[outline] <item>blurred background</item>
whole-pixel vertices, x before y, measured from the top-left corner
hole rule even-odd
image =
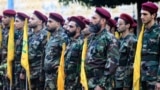
[[[72,15],[82,15],[88,17],[90,17],[95,8],[96,5],[92,4],[91,4],[87,6],[80,2],[76,2],[82,0],[0,0],[0,14],[2,14],[3,10],[7,9],[8,8],[12,8],[17,11],[21,11],[27,13],[27,14],[31,14],[34,10],[38,10],[48,15],[49,12],[57,12],[63,14],[64,18],[65,18]],[[120,13],[124,12],[129,14],[136,19],[137,19],[137,3],[132,2],[127,4],[125,4],[125,0],[121,0],[124,1],[124,5],[122,1],[122,5],[110,5],[114,2],[112,1],[116,1],[116,0],[105,0],[107,1],[111,1],[113,2],[107,6],[107,4],[105,5],[101,5],[105,8],[112,14],[112,18],[113,18],[120,15]],[[160,0],[158,1],[155,0],[159,7],[160,8]],[[106,2],[99,2],[97,5],[97,6],[101,4]],[[158,16],[160,16],[160,9],[159,11]],[[97,1],[102,1],[100,0],[94,0]],[[89,0],[87,1],[91,1],[93,0]],[[133,0],[129,0],[127,1],[131,1]],[[73,2],[68,2],[71,1]],[[86,3],[88,4],[88,2]],[[114,4],[116,4],[115,2]],[[118,1],[120,0],[117,0]]]
[[[8,9],[15,9],[13,10],[24,12],[29,15],[35,10],[38,10],[42,12],[47,15],[48,15],[49,12],[56,12],[62,14],[65,19],[69,16],[76,15],[80,15],[84,16],[88,18],[90,18],[95,9],[95,7],[100,6],[106,9],[111,13],[113,19],[114,18],[118,16],[122,13],[126,13],[130,15],[135,19],[137,20],[138,26],[137,28],[140,28],[141,26],[140,12],[141,6],[142,3],[148,1],[152,1],[156,4],[157,4],[159,8],[158,15],[156,16],[160,17],[160,0],[0,0],[0,15],[2,15],[3,10]]]

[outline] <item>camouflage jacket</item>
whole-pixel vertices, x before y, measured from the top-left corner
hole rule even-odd
[[[30,35],[28,40],[29,40],[29,61],[31,74],[31,78],[35,78],[39,76],[42,69],[42,65],[43,61],[42,61],[44,53],[44,46],[46,45],[47,39],[47,34],[43,32],[45,31],[43,30],[38,31],[40,32],[34,33],[34,32]]]
[[[81,39],[75,39],[77,40],[72,40],[68,43],[66,52],[65,53],[65,68],[66,78],[69,79],[74,79],[80,75],[80,66],[81,62],[82,48],[83,40]]]
[[[65,43],[67,44],[68,42],[68,37],[64,32],[63,28],[60,28],[59,30],[53,33],[52,32],[49,40],[46,45],[45,49],[45,53],[44,68],[45,72],[49,74],[53,73],[56,74],[57,72],[57,71],[59,64],[61,54],[62,48],[62,44]]]
[[[106,82],[107,76],[110,76],[114,74],[116,69],[118,65],[118,61],[120,56],[118,49],[119,51],[119,47],[117,39],[110,33],[106,30],[105,29],[98,34],[92,34],[90,38],[90,41],[88,45],[88,49],[86,62],[86,66],[87,76],[89,80],[87,81],[90,82],[90,78],[100,78],[98,79],[103,81],[101,83],[101,81],[97,84],[104,86],[105,86]]]
[[[120,40],[120,47],[119,51],[120,53],[119,66],[126,66],[131,64],[132,63],[133,64],[135,53],[136,47],[137,37],[136,39],[134,35],[128,35],[124,38],[120,38],[119,42]]]
[[[1,64],[3,64],[7,62],[6,60],[7,58],[7,50],[8,42],[8,38],[9,28],[5,28],[3,29],[2,30],[2,50],[1,48],[2,52],[1,50],[2,54],[1,58],[2,58]]]
[[[133,65],[134,59],[136,48],[137,38],[132,34],[127,35],[126,37],[122,38],[119,39],[120,44],[120,48],[119,50],[120,54],[119,65],[116,71],[116,75],[115,73],[116,79],[120,79],[123,80],[123,78],[129,75],[131,75],[132,71],[133,67],[132,69]]]
[[[23,30],[15,30],[15,62],[20,64],[21,56],[22,49],[23,41]]]
[[[160,81],[160,65],[159,67],[160,63],[160,27],[156,24],[154,24],[150,29],[146,29],[144,32],[142,46],[142,50],[141,55],[142,55],[141,59],[142,57],[141,62],[141,77],[142,81],[147,81],[149,80],[154,81],[158,81],[156,80]]]

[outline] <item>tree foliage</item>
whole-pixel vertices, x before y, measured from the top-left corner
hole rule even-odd
[[[89,7],[92,6],[107,6],[113,8],[118,5],[127,4],[135,3],[140,4],[142,3],[140,2],[153,1],[151,2],[156,2],[160,1],[160,0],[59,0],[59,2],[62,2],[67,5],[69,2],[75,3],[73,2],[79,2],[83,5],[85,5]]]

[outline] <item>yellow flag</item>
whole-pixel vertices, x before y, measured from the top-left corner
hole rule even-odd
[[[2,26],[0,24],[0,49],[2,46]]]
[[[118,32],[116,30],[115,32],[115,36],[118,40],[120,37],[120,36]]]
[[[136,52],[134,62],[134,66],[133,79],[133,90],[140,90],[140,74],[141,60],[141,55],[142,45],[142,41],[144,30],[144,25],[143,25],[138,39]]]
[[[87,51],[87,38],[85,38],[84,41],[82,53],[82,58],[81,65],[81,69],[80,76],[81,80],[80,81],[82,85],[84,88],[84,90],[88,90],[88,86],[87,81],[85,70],[85,63]]]
[[[21,64],[26,71],[26,75],[28,80],[29,90],[31,90],[30,76],[30,70],[29,63],[28,59],[29,61],[28,56],[28,22],[27,21],[29,20],[25,19],[24,29],[23,36],[23,44],[22,51],[21,60]]]
[[[65,77],[64,68],[64,56],[66,48],[66,44],[64,42],[62,46],[62,51],[60,60],[60,64],[58,68],[58,72],[57,85],[57,89],[60,90],[64,90]]]
[[[8,46],[7,50],[8,48],[7,59],[7,75],[10,81],[10,86],[12,86],[12,62],[14,59],[14,19],[12,18],[11,17],[10,26],[8,40]]]
[[[47,40],[51,39],[50,38],[51,33],[49,31],[47,34]]]

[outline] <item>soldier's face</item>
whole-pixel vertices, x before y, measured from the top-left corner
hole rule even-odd
[[[47,30],[51,32],[54,32],[56,29],[58,24],[57,21],[53,20],[54,19],[49,18],[47,24]]]
[[[101,17],[96,13],[95,12],[91,19],[90,27],[89,31],[93,33],[98,33],[101,29]]]
[[[117,24],[117,28],[118,32],[124,32],[126,29],[126,25],[124,20],[119,18]]]
[[[15,19],[14,26],[15,24],[15,29],[20,30],[22,30],[24,25],[24,21],[20,20],[17,16]]]
[[[36,28],[40,21],[37,17],[38,16],[36,16],[33,14],[32,14],[29,20],[29,24],[28,24],[30,28]]]
[[[68,26],[69,21],[68,23],[68,21],[64,23],[63,28],[66,30]]]
[[[154,18],[154,15],[150,14],[149,12],[145,10],[141,10],[141,19],[143,24],[147,24],[151,22],[151,20],[155,19]]]
[[[85,25],[87,26],[83,29],[85,30],[82,30],[82,34],[84,35],[88,35],[92,32],[89,31],[89,25]]]
[[[77,28],[76,23],[74,21],[70,21],[68,24],[67,28],[65,32],[69,37],[71,37],[75,36]]]
[[[3,15],[5,16],[2,17],[2,21],[3,25],[7,26],[8,25],[9,25],[11,17]]]
[[[91,22],[90,20],[91,24],[96,25],[96,24],[100,24],[101,17],[96,13],[95,12],[91,18]]]

